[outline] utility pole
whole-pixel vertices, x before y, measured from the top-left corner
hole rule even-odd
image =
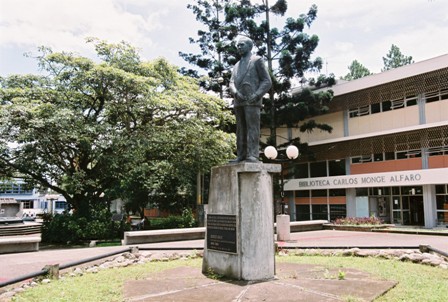
[[[263,4],[264,3],[266,7],[266,12],[265,10],[266,15],[267,35],[267,55],[268,69],[271,74],[272,74],[273,69],[272,64],[271,43],[270,24],[270,16],[269,14],[270,12],[268,0],[263,0]],[[271,141],[270,143],[274,146],[276,146],[276,125],[275,118],[276,114],[275,113],[274,92],[272,86],[269,92],[269,97],[271,104],[271,127],[270,131]]]

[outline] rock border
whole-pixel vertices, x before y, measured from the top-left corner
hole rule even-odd
[[[442,269],[448,269],[448,258],[434,254],[423,252],[416,250],[401,250],[393,249],[369,250],[357,248],[333,250],[315,249],[282,249],[280,246],[277,255],[281,257],[294,256],[314,256],[365,257],[372,257],[390,260],[403,261],[407,261],[424,265],[428,265]],[[141,252],[136,249],[132,252],[126,252],[113,258],[107,259],[99,264],[75,267],[61,274],[60,279],[78,277],[86,274],[97,273],[102,270],[112,269],[151,262],[164,262],[176,260],[202,258],[204,252],[195,250],[188,253],[163,253],[159,252],[155,253],[145,252]],[[23,283],[18,287],[4,291],[6,288],[0,289],[0,301],[10,301],[15,295],[28,289],[39,285],[51,283],[52,279],[45,277],[38,277],[27,282]]]

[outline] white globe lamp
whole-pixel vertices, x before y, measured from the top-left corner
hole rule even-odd
[[[265,156],[269,159],[272,160],[277,158],[278,153],[275,147],[271,146],[269,146],[265,148],[264,151]]]
[[[293,145],[291,145],[287,147],[286,152],[287,158],[293,160],[291,159],[296,159],[299,155],[299,151],[297,147]]]

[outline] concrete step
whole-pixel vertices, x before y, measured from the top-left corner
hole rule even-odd
[[[4,225],[0,226],[0,237],[3,236],[16,236],[33,234],[37,234],[41,233],[41,226],[40,224],[36,224],[30,225],[25,224],[23,225]]]

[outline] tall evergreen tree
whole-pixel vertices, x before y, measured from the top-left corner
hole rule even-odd
[[[351,81],[349,80],[353,80],[361,78],[372,74],[369,69],[366,68],[366,67],[356,60],[353,60],[349,67],[348,65],[349,73],[347,74],[343,77],[341,77],[341,79]]]
[[[43,75],[14,75],[0,79],[0,175],[13,176],[18,172],[31,181],[63,195],[78,216],[89,218],[94,210],[107,208],[107,201],[119,197],[148,203],[142,196],[152,194],[151,202],[162,208],[190,206],[194,203],[196,172],[208,171],[213,166],[231,157],[233,136],[219,130],[223,124],[231,123],[233,118],[224,108],[224,101],[199,91],[196,80],[178,74],[176,69],[163,59],[148,62],[142,61],[136,49],[125,42],[114,44],[92,39],[99,62],[67,52],[55,52],[43,47],[38,62],[43,71]]]
[[[412,56],[406,56],[402,54],[399,47],[393,44],[392,44],[391,48],[386,56],[387,57],[383,57],[384,67],[381,71],[386,71],[395,68],[399,67],[413,63]]]
[[[309,71],[319,71],[322,66],[322,58],[312,59],[312,55],[318,44],[318,37],[304,32],[305,28],[310,27],[317,15],[317,8],[314,4],[306,14],[301,14],[295,18],[286,18],[283,29],[273,28],[270,20],[271,15],[284,16],[287,10],[287,0],[277,0],[271,7],[267,0],[252,1],[248,0],[233,1],[229,0],[216,0],[212,1],[196,0],[194,4],[187,5],[193,10],[197,20],[207,26],[208,31],[198,31],[198,40],[190,38],[190,42],[199,44],[202,53],[196,55],[180,53],[182,57],[187,61],[207,71],[210,78],[217,79],[222,79],[221,83],[225,85],[230,75],[224,71],[229,70],[238,57],[235,46],[235,38],[239,35],[244,35],[249,37],[254,41],[256,54],[265,58],[273,78],[273,86],[268,97],[263,100],[265,110],[262,117],[262,126],[271,128],[270,144],[276,145],[276,127],[285,124],[289,127],[299,127],[303,131],[310,131],[316,128],[329,131],[331,127],[310,121],[303,124],[304,119],[323,112],[327,109],[326,105],[332,98],[331,92],[321,93],[314,95],[305,89],[296,94],[290,94],[293,80],[305,82],[304,75]],[[316,80],[308,82],[317,86],[334,83],[334,75],[329,77],[321,76]]]

